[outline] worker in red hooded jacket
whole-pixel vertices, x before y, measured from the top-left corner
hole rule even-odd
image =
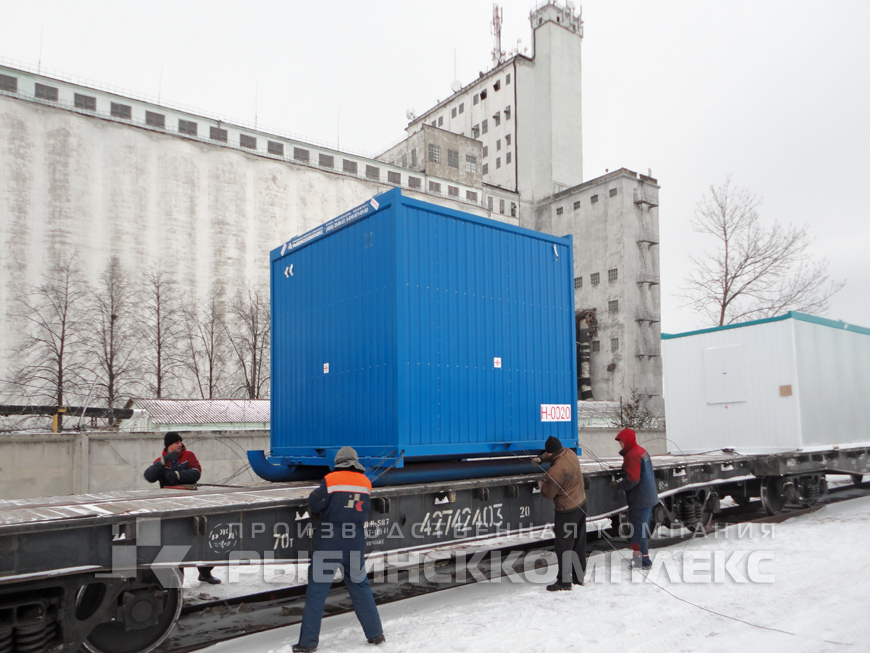
[[[637,444],[635,431],[626,427],[616,437],[622,448],[624,477],[618,481],[618,486],[625,491],[628,508],[628,520],[632,527],[631,544],[633,551],[633,559],[632,564],[633,568],[649,569],[652,565],[648,550],[649,526],[653,507],[659,503],[651,458],[647,451]]]
[[[150,483],[159,482],[161,488],[194,485],[200,480],[202,468],[196,456],[184,446],[182,436],[176,432],[167,432],[164,437],[164,451],[144,473],[144,478]],[[212,575],[213,566],[199,566],[199,581],[211,584],[220,584],[221,580]]]

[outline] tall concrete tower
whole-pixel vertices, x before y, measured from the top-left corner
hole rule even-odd
[[[524,200],[536,201],[582,182],[581,55],[583,24],[580,14],[576,13],[572,1],[563,6],[551,1],[538,7],[530,13],[533,38],[533,65],[517,65],[517,143],[524,151],[518,157],[518,189]]]

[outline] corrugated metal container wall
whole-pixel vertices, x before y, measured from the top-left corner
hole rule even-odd
[[[812,446],[870,442],[870,412],[865,408],[870,391],[870,330],[793,312],[775,318],[698,332],[662,336],[667,429],[673,452],[695,452],[729,447],[749,453],[791,450]],[[738,372],[742,378],[743,395],[722,402],[715,385],[715,376]],[[726,363],[729,359],[740,363],[730,369]]]
[[[800,387],[800,408],[803,446],[865,442],[870,441],[870,411],[867,403],[870,398],[870,335],[807,321],[794,321]]]
[[[664,376],[667,435],[671,453],[686,453],[731,448],[747,452],[767,452],[793,449],[800,446],[800,424],[797,397],[781,397],[779,387],[785,385],[797,386],[793,328],[790,322],[778,321],[755,326],[712,330],[691,335],[663,336],[662,349]],[[735,389],[727,396],[713,396],[715,379],[727,375],[743,377],[734,381]],[[718,353],[726,353],[734,364],[731,368],[712,358]]]
[[[388,456],[391,450],[406,450],[405,459],[503,453],[505,443],[514,443],[513,449],[541,448],[549,434],[560,438],[566,446],[577,446],[576,409],[568,422],[542,422],[541,404],[576,406],[572,245],[570,239],[556,238],[409,199],[394,190],[377,197],[379,210],[328,235],[273,255],[272,454],[301,459],[322,454],[319,450],[350,444],[364,457]]]

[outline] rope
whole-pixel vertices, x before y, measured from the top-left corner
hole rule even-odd
[[[711,614],[756,628],[788,635],[796,637],[803,637],[796,633],[784,630],[757,624],[735,617],[710,609],[678,596],[668,590],[651,579],[648,574],[644,574],[642,569],[637,569],[645,579],[653,585],[673,598],[706,612]],[[553,482],[577,508],[581,510],[585,517],[589,519],[588,513],[569,496],[558,482],[538,463],[532,457],[531,462],[543,472],[548,475]],[[624,561],[628,559],[613,544],[608,538],[605,538],[608,544]],[[846,646],[852,646],[852,644],[829,640],[821,640],[825,643]],[[520,458],[515,453],[511,452],[515,457]],[[523,451],[531,456],[529,452],[523,449]]]

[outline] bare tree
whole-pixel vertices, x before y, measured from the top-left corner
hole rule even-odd
[[[638,393],[637,389],[631,388],[629,399],[625,400],[620,397],[618,406],[613,409],[609,417],[612,426],[622,428],[643,429],[652,428],[656,425],[658,418],[654,411],[649,408],[646,397]]]
[[[249,399],[260,399],[268,396],[269,381],[270,313],[268,288],[260,287],[255,288],[247,287],[239,292],[229,307],[227,323],[227,338],[236,366],[238,384],[236,390]]]
[[[227,346],[226,337],[224,295],[223,289],[217,286],[209,294],[208,298],[202,303],[184,307],[184,326],[185,348],[182,357],[183,363],[194,386],[194,393],[205,399],[213,399],[219,396],[223,380]]]
[[[142,320],[141,329],[142,339],[140,344],[142,368],[146,393],[159,399],[172,395],[173,386],[177,382],[181,369],[180,349],[185,335],[185,322],[176,282],[161,268],[153,268],[144,274],[141,302]]]
[[[135,294],[128,274],[117,256],[112,256],[101,273],[95,287],[90,293],[86,338],[89,378],[96,378],[96,396],[104,401],[107,407],[113,408],[132,394],[141,381],[134,354],[141,339]]]
[[[776,222],[769,228],[762,225],[758,211],[760,200],[745,189],[734,188],[729,176],[723,185],[711,189],[696,206],[692,223],[693,231],[714,237],[718,241],[716,249],[705,253],[700,257],[689,257],[696,269],[686,281],[681,294],[687,306],[707,317],[711,324],[720,326],[733,323],[775,316],[792,310],[820,314],[827,312],[829,299],[846,284],[829,279],[827,260],[812,260],[809,250],[812,241],[806,227],[785,227]]]
[[[81,378],[83,341],[85,324],[87,289],[74,255],[57,261],[39,285],[26,288],[17,299],[17,306],[12,316],[26,325],[24,340],[17,354],[20,364],[7,384],[7,390],[34,403],[43,402],[60,407],[64,406],[76,389]],[[58,417],[58,428],[62,429],[62,419]]]

